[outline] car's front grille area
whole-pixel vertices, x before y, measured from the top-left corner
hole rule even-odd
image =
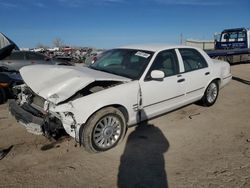
[[[42,108],[44,107],[45,99],[44,99],[41,97],[37,95],[36,94],[33,98],[33,104],[38,106]]]
[[[44,109],[44,107],[45,99],[44,99],[41,97],[37,95],[34,95],[33,100],[32,98],[33,103],[32,101],[31,105],[38,110],[43,111]]]
[[[43,107],[44,108],[45,99],[39,96],[35,93],[29,88],[27,87],[25,90],[25,94],[29,96],[29,101],[28,103],[34,108],[42,112],[44,111]]]

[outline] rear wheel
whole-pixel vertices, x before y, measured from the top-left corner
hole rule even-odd
[[[216,81],[212,81],[208,86],[206,90],[202,99],[203,105],[206,106],[212,106],[216,101],[219,93],[219,89],[218,82]]]
[[[81,142],[84,146],[87,151],[92,152],[99,152],[108,150],[116,146],[123,138],[125,134],[126,130],[126,124],[124,116],[121,111],[113,107],[106,107],[108,108],[104,108],[97,112],[93,115],[91,117],[81,130],[82,130],[81,135]]]

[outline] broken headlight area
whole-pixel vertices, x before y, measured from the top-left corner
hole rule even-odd
[[[41,97],[35,94],[29,87],[23,85],[20,87],[15,88],[17,91],[17,100],[9,100],[9,109],[12,115],[16,118],[18,122],[26,128],[28,132],[38,135],[45,135],[46,137],[50,137],[57,138],[65,134],[65,130],[63,126],[63,122],[60,120],[62,119],[60,114],[54,112],[50,114],[49,109],[50,103]]]

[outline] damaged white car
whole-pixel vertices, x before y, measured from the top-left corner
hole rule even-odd
[[[127,127],[138,123],[142,121],[159,115],[188,104],[201,100],[205,106],[210,106],[214,104],[216,100],[220,89],[232,79],[229,63],[217,60],[213,60],[202,50],[197,48],[184,46],[146,45],[137,45],[108,50],[100,56],[96,62],[89,67],[78,67],[39,65],[29,66],[22,68],[20,72],[24,80],[25,84],[17,88],[17,99],[9,102],[10,111],[22,125],[26,127],[29,132],[47,135],[56,135],[63,129],[78,142],[85,147],[88,151],[95,152],[105,151],[117,145],[123,138],[126,132]]]

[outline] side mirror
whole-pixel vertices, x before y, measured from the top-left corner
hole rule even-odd
[[[150,75],[153,80],[161,80],[165,77],[165,73],[163,71],[159,70],[153,70]]]

